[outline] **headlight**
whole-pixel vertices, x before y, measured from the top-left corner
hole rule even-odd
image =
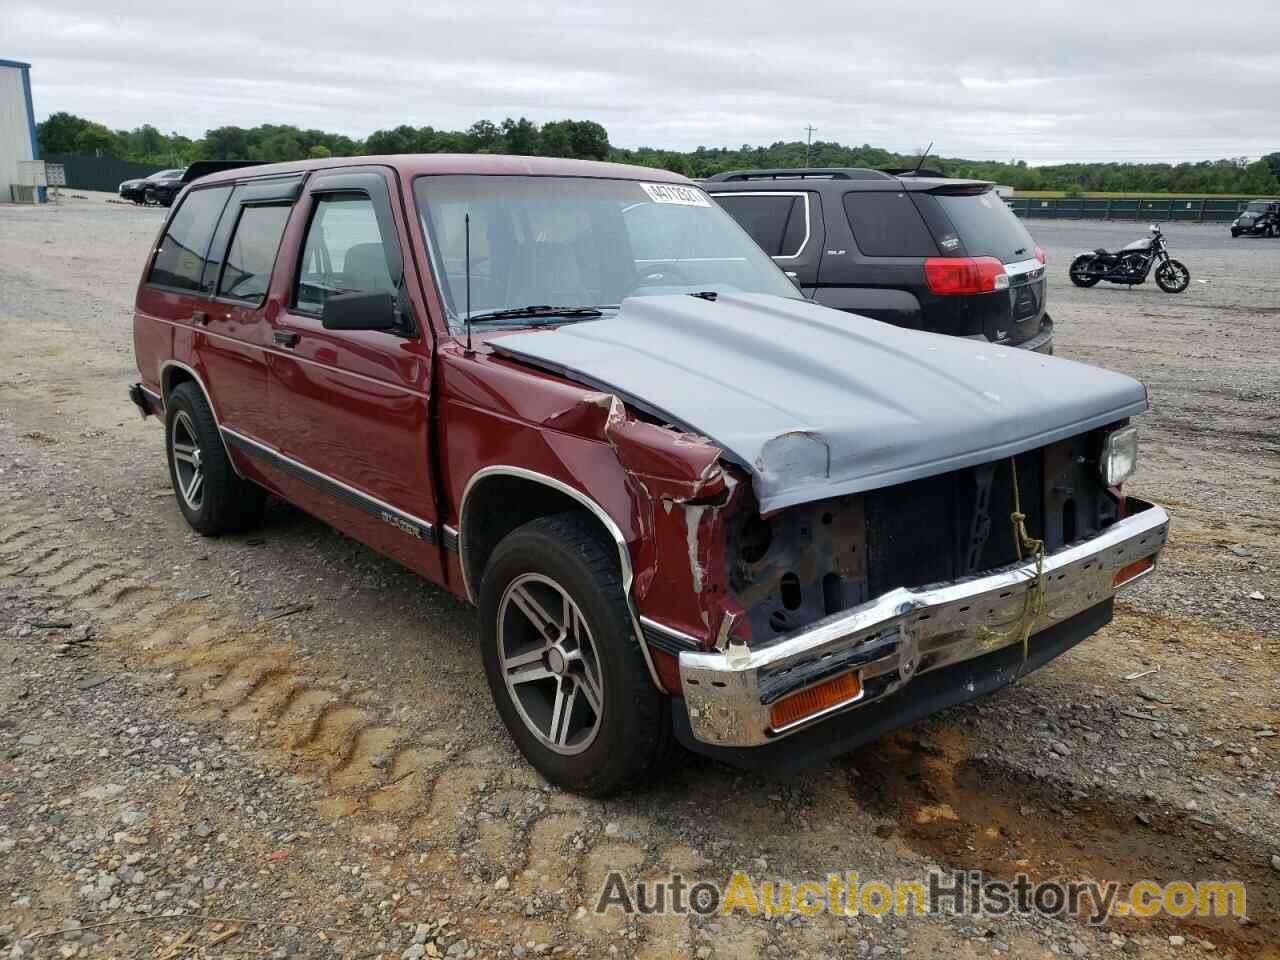
[[[1106,486],[1115,486],[1121,484],[1132,475],[1136,467],[1138,451],[1138,435],[1136,426],[1128,426],[1112,432],[1107,437],[1104,443],[1100,465],[1100,473]]]

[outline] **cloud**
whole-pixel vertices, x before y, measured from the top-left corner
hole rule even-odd
[[[37,113],[67,110],[125,129],[145,123],[195,136],[224,124],[290,123],[357,135],[404,123],[459,130],[480,118],[593,119],[605,124],[615,145],[686,148],[799,139],[810,122],[821,139],[913,150],[932,140],[945,155],[1041,162],[1098,159],[1204,159],[1274,151],[1280,5],[1268,0],[1234,0],[1228,16],[1196,0],[1132,3],[1085,16],[1079,4],[1021,6],[990,2],[863,5],[817,0],[798,9],[782,3],[537,4],[488,0],[420,5],[368,0],[356,5],[320,0],[274,6],[230,0],[196,10],[105,0],[65,0],[53,8],[19,0],[6,16],[6,56],[31,61]]]

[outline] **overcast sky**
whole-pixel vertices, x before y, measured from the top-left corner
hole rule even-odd
[[[807,123],[818,128],[814,138],[911,151],[932,140],[944,155],[1046,163],[1079,160],[1192,160],[1265,153],[1280,149],[1280,0],[1168,0],[1102,4],[1069,2],[862,2],[834,0],[716,3],[524,3],[513,0],[321,0],[284,4],[228,0],[196,5],[112,0],[4,1],[0,57],[30,61],[37,120],[62,109],[126,129],[148,122],[195,137],[211,127],[275,122],[338,131],[357,137],[402,123],[460,130],[479,118],[593,119],[605,125],[614,145],[686,148],[803,139]]]

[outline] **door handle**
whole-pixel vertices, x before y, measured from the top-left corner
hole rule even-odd
[[[201,310],[192,311],[193,313],[191,318],[193,322],[202,325],[208,325],[210,318],[208,312]]]
[[[296,346],[300,339],[300,335],[290,331],[274,331],[273,338],[276,343],[289,348]]]

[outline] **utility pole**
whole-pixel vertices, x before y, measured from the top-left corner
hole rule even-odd
[[[805,164],[807,168],[810,164],[810,156],[812,140],[812,136],[816,129],[813,125],[809,125],[805,128],[807,133]]]

